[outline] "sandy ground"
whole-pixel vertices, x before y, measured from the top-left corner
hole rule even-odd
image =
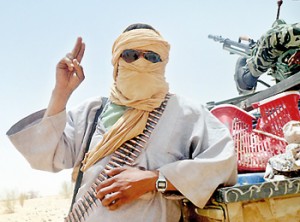
[[[67,215],[70,206],[71,200],[58,196],[51,196],[26,200],[25,201],[23,207],[20,204],[18,200],[14,203],[15,208],[14,213],[7,213],[7,206],[4,201],[0,201],[0,222],[63,222],[64,217]]]

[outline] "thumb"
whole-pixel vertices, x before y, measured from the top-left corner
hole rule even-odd
[[[83,68],[80,64],[75,58],[73,61],[75,71],[77,76],[80,80],[81,81],[82,81],[86,78],[85,77],[84,73]]]

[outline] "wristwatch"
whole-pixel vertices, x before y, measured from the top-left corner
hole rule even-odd
[[[162,192],[162,193],[166,191],[167,187],[167,181],[165,177],[159,172],[159,174],[158,178],[156,182],[156,189],[158,192]]]

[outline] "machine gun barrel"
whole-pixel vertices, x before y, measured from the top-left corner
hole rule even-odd
[[[247,40],[249,41],[249,44],[247,44],[241,43],[241,37],[238,42],[231,40],[228,38],[223,38],[222,36],[212,35],[211,34],[207,36],[209,37],[207,38],[212,39],[217,42],[223,43],[223,49],[229,51],[231,55],[232,54],[236,54],[249,58],[251,55],[251,46],[256,43],[251,39]]]

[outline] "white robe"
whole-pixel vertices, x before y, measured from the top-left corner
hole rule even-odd
[[[203,106],[192,102],[174,94],[169,100],[165,110],[154,130],[144,149],[136,160],[134,165],[150,170],[158,169],[186,198],[200,208],[204,207],[216,188],[220,185],[235,185],[237,176],[237,165],[233,142],[228,129]],[[15,124],[7,133],[12,143],[24,156],[34,169],[56,172],[67,168],[71,168],[81,160],[95,112],[100,106],[102,98],[92,98],[67,113],[64,111],[54,116],[48,117],[42,120],[45,110],[34,113]],[[159,192],[151,192],[144,195],[132,203],[126,204],[114,211],[110,211],[100,205],[91,212],[86,222],[113,222],[122,221],[139,222],[143,221],[154,222],[179,221],[181,212],[178,201],[168,199]],[[90,186],[100,171],[104,168],[110,157],[108,156],[89,168],[84,174],[81,187],[76,197],[80,198]],[[99,121],[91,143],[90,150],[94,147],[102,137],[105,129],[100,120]]]

